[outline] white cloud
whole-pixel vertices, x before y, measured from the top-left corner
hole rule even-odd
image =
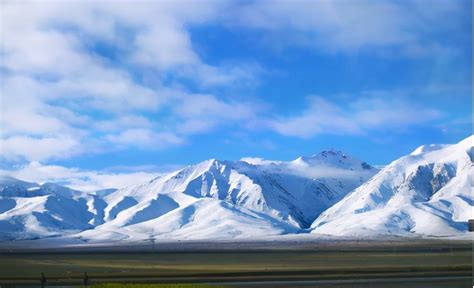
[[[258,85],[258,76],[264,72],[264,69],[260,66],[254,63],[233,63],[231,64],[223,64],[218,67],[204,64],[182,67],[177,72],[178,75],[189,78],[195,82],[198,85],[205,88],[216,86],[221,86],[238,85],[239,88],[246,87],[253,87]]]
[[[461,22],[453,21],[457,16],[462,14],[463,5],[462,1],[453,1],[433,0],[428,3],[422,0],[403,1],[339,0],[325,0],[315,1],[297,0],[293,1],[279,0],[264,0],[250,2],[238,8],[229,21],[230,25],[235,25],[260,29],[267,32],[266,38],[270,38],[272,45],[301,45],[313,47],[330,52],[343,52],[352,53],[368,48],[390,47],[402,54],[414,56],[432,55],[428,52],[444,52],[456,47],[449,47],[445,44],[441,45],[435,38],[441,25],[445,29],[456,31],[457,27]]]
[[[188,29],[190,25],[202,24],[216,19],[227,2],[203,1],[199,3],[157,1],[144,3],[76,2],[71,3],[23,1],[19,2],[7,2],[2,4],[2,40],[0,44],[2,80],[0,124],[2,146],[0,152],[4,159],[46,160],[50,158],[70,157],[86,150],[77,148],[78,143],[96,151],[108,146],[112,149],[124,148],[128,145],[149,148],[183,144],[191,129],[181,129],[180,136],[173,132],[178,124],[150,116],[180,103],[194,95],[185,91],[185,87],[165,84],[162,78],[176,77],[191,80],[204,87],[230,84],[243,78],[243,82],[253,83],[255,66],[244,64],[224,66],[206,64],[194,50]],[[102,55],[94,49],[93,45],[104,45],[121,54],[117,59],[109,59],[110,55]],[[151,71],[154,76],[152,80],[142,79],[133,71]],[[170,119],[183,118],[183,115],[171,115]],[[190,117],[184,117],[188,124],[192,121]],[[216,127],[215,122],[207,127]]]
[[[101,131],[119,131],[130,128],[146,128],[148,129],[153,127],[154,123],[148,118],[140,115],[132,114],[126,115],[119,115],[113,119],[109,119],[101,121],[96,121],[94,124],[95,128]]]
[[[263,158],[257,157],[244,157],[239,160],[253,165],[269,165],[275,163],[279,163],[282,161],[267,160]]]
[[[170,146],[171,145],[179,145],[184,143],[184,139],[173,133],[169,132],[156,132],[152,130],[148,129],[142,129],[139,128],[135,129],[130,129],[123,131],[118,134],[113,134],[105,136],[109,142],[119,145],[129,145],[141,147],[145,147],[157,149]]]
[[[390,98],[390,93],[377,91],[372,93],[372,96],[360,95],[356,100],[350,101],[344,105],[345,109],[341,106],[319,97],[308,97],[309,107],[297,115],[277,118],[267,121],[267,126],[271,129],[283,135],[294,136],[304,138],[312,137],[318,134],[361,134],[374,129],[383,129],[402,128],[424,123],[428,123],[443,116],[442,112],[432,108],[415,104],[413,102],[400,99]],[[378,97],[373,96],[375,92]],[[383,96],[387,96],[382,100]]]
[[[198,56],[194,52],[191,47],[191,42],[187,33],[180,29],[173,27],[168,27],[153,27],[146,32],[137,36],[135,44],[138,48],[138,51],[132,56],[132,60],[144,65],[164,69],[180,65],[199,64],[200,61]]]
[[[46,113],[49,106],[41,101],[41,98],[35,96],[35,94],[41,94],[44,88],[35,81],[27,77],[20,77],[2,77],[2,88],[0,97],[2,106],[1,111],[0,122],[2,134],[5,135],[14,132],[39,134],[55,132],[67,130],[68,126],[65,122],[50,114]]]
[[[0,44],[2,87],[0,97],[1,154],[3,159],[47,160],[53,158],[65,158],[106,147],[110,149],[124,149],[130,146],[145,148],[166,147],[185,143],[189,135],[208,132],[219,127],[236,126],[255,129],[267,127],[284,135],[310,137],[319,133],[362,133],[368,129],[378,129],[382,124],[406,125],[436,118],[439,112],[415,108],[403,103],[352,102],[354,111],[342,111],[342,107],[324,100],[312,99],[308,109],[296,115],[286,117],[268,116],[258,101],[213,94],[215,88],[256,85],[264,68],[257,63],[235,62],[209,63],[194,45],[190,30],[197,25],[224,25],[228,29],[245,27],[264,30],[264,38],[276,35],[286,43],[311,46],[324,51],[351,52],[370,47],[393,47],[407,53],[419,55],[432,48],[448,50],[452,48],[436,41],[431,35],[437,32],[432,28],[441,23],[445,31],[450,31],[452,15],[459,13],[460,1],[433,1],[427,10],[423,1],[396,2],[384,1],[315,1],[270,1],[204,1],[108,2],[81,2],[8,1],[2,3],[2,40]],[[188,81],[198,87],[190,92]],[[366,103],[371,109],[360,108]]]
[[[341,168],[333,167],[323,165],[317,166],[297,165],[293,165],[288,168],[286,173],[296,175],[302,176],[313,179],[320,178],[348,179],[359,180],[361,176],[365,174],[366,177],[372,175],[372,171],[367,171],[363,172],[350,170]]]
[[[269,171],[275,170],[279,173],[283,173],[312,179],[323,178],[350,179],[356,180],[365,174],[369,177],[373,171],[365,171],[367,172],[356,171],[335,167],[325,164],[317,164],[313,163],[310,165],[298,159],[291,161],[281,161],[269,160],[261,158],[251,157],[244,157],[239,160],[255,165],[262,166]]]
[[[259,103],[239,101],[229,101],[221,100],[212,95],[193,94],[187,97],[183,97],[175,107],[175,114],[184,120],[177,125],[177,130],[183,133],[189,134],[208,131],[219,125],[224,126],[236,123],[242,126],[248,125],[249,122],[254,122],[258,118],[258,114],[263,108]]]
[[[61,136],[53,137],[40,137],[40,138],[24,136],[13,136],[0,140],[0,158],[11,160],[43,160],[53,158],[61,158],[70,157],[81,153],[83,149],[87,149],[86,147],[82,146],[79,140],[67,136],[59,137]]]
[[[399,99],[390,99],[390,93],[386,93],[386,98],[379,94],[378,97],[366,98],[358,100],[351,104],[355,110],[354,117],[355,121],[362,126],[369,128],[378,128],[389,127],[406,126],[429,122],[435,119],[438,119],[443,116],[442,112],[436,109],[431,108],[425,105],[421,105]]]
[[[298,115],[271,120],[267,123],[270,128],[283,135],[294,136],[305,138],[314,136],[314,135],[323,133],[344,134],[342,133],[356,134],[361,132],[361,128],[338,106],[323,99],[318,97],[309,97],[309,107],[304,111]]]
[[[14,177],[26,181],[41,183],[48,182],[59,183],[78,190],[88,192],[110,188],[122,188],[143,183],[163,174],[159,172],[123,172],[119,173],[105,172],[100,172],[75,168],[71,168],[55,165],[44,165],[35,161],[25,165],[9,170],[0,170],[0,174]]]

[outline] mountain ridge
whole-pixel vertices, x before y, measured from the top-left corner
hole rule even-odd
[[[332,149],[308,156],[302,156],[290,161],[274,161],[257,158],[244,158],[239,161],[206,160],[154,178],[144,183],[120,189],[110,189],[89,193],[82,192],[52,183],[32,183],[5,176],[0,176],[0,240],[5,241],[51,237],[80,240],[87,243],[104,242],[139,241],[150,238],[183,240],[210,239],[245,239],[303,233],[316,237],[326,235],[337,237],[440,237],[462,235],[467,231],[466,221],[472,216],[472,164],[474,135],[454,145],[423,145],[379,170],[365,162],[340,151]]]

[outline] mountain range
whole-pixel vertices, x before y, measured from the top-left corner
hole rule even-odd
[[[139,241],[151,238],[177,240],[261,239],[266,237],[293,234],[303,234],[313,237],[325,235],[337,237],[445,237],[467,235],[467,220],[472,218],[473,201],[472,197],[473,147],[474,135],[456,144],[421,146],[411,153],[380,169],[338,150],[324,151],[309,157],[300,157],[292,161],[272,161],[250,158],[234,161],[207,160],[161,176],[136,186],[86,193],[51,183],[30,183],[6,176],[0,177],[0,241],[47,238],[76,239],[88,243],[126,241]]]

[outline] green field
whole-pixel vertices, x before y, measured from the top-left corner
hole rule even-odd
[[[11,253],[0,254],[0,285],[20,284],[25,285],[38,285],[41,273],[44,272],[50,285],[78,285],[82,283],[83,275],[86,271],[92,284],[109,283],[217,283],[225,284],[235,282],[314,280],[374,279],[381,278],[431,277],[470,277],[472,272],[472,250],[470,245],[451,245],[445,249],[430,249],[418,247],[393,249],[389,248],[338,250],[331,249],[317,250],[233,251],[145,252],[87,252]],[[172,287],[197,287],[195,286],[168,286]],[[462,283],[471,283],[469,278]],[[97,286],[107,288],[112,286]]]

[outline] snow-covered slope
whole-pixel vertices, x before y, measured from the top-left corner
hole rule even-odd
[[[51,183],[45,183],[41,185],[34,183],[25,182],[11,177],[0,176],[0,240],[41,238],[45,237],[58,236],[70,234],[93,228],[95,225],[103,223],[103,217],[101,217],[101,208],[105,207],[102,200],[97,196],[88,194],[62,186]]]
[[[204,197],[197,200],[191,204],[173,209],[168,212],[141,222],[133,222],[124,226],[109,224],[102,225],[92,230],[88,230],[74,236],[88,241],[99,242],[122,241],[139,241],[151,237],[172,240],[185,240],[208,239],[217,240],[226,239],[262,237],[299,232],[296,227],[277,220],[265,214],[256,212],[248,209],[231,204],[225,201]]]
[[[436,236],[449,236],[461,234],[467,231],[467,220],[473,217],[472,178],[473,174],[474,136],[470,137],[454,145],[432,145],[419,147],[412,153],[395,161],[383,169],[370,180],[348,195],[342,200],[321,214],[312,225],[313,233],[350,236],[411,235]]]
[[[93,239],[104,238],[103,234],[110,234],[112,230],[114,237],[139,238],[145,234],[160,237],[186,238],[188,239],[249,237],[261,235],[275,235],[295,232],[309,227],[319,214],[379,171],[366,163],[350,157],[339,151],[325,151],[311,157],[301,157],[293,161],[286,162],[268,161],[263,164],[254,165],[243,161],[220,161],[213,159],[189,166],[170,174],[158,177],[147,183],[117,191],[103,198],[107,205],[104,211],[105,223],[88,232],[82,233],[80,237]]]

